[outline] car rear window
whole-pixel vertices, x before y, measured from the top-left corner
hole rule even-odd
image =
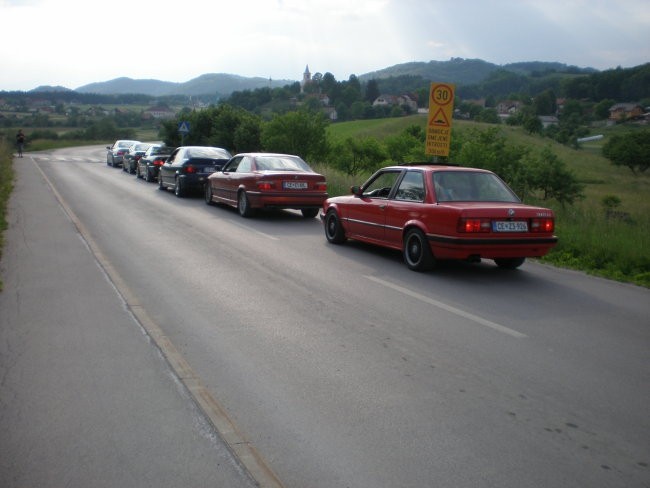
[[[189,157],[194,158],[219,159],[230,159],[231,155],[226,150],[218,148],[211,148],[207,147],[205,148],[193,148],[189,150]]]
[[[300,158],[296,157],[263,156],[261,157],[257,157],[255,161],[257,169],[263,171],[263,170],[276,171],[303,171],[312,172],[312,169],[307,164],[307,163]]]
[[[437,201],[503,202],[516,203],[521,202],[515,194],[504,182],[493,173],[472,171],[437,171],[433,173],[433,178]]]

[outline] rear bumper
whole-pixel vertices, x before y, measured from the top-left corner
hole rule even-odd
[[[310,209],[314,208],[321,209],[324,201],[328,198],[327,194],[320,193],[314,194],[299,194],[248,192],[246,193],[252,208],[270,208],[305,209]]]
[[[432,251],[437,258],[446,259],[465,259],[478,257],[487,259],[517,257],[540,257],[545,255],[557,244],[558,238],[554,236],[527,237],[473,238],[463,238],[433,235],[427,235]]]

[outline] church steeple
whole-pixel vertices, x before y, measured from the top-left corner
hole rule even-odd
[[[306,65],[305,71],[303,74],[303,78],[301,84],[301,93],[304,89],[305,85],[311,82],[311,73],[310,73],[308,65]]]

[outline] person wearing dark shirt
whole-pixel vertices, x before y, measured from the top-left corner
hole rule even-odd
[[[25,142],[25,136],[21,128],[16,135],[16,140],[18,151],[18,157],[23,157],[23,150]]]

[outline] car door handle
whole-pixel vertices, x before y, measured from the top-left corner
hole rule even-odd
[[[387,205],[385,204],[381,204],[383,205],[379,205],[379,207],[382,211],[383,210],[385,209]]]

